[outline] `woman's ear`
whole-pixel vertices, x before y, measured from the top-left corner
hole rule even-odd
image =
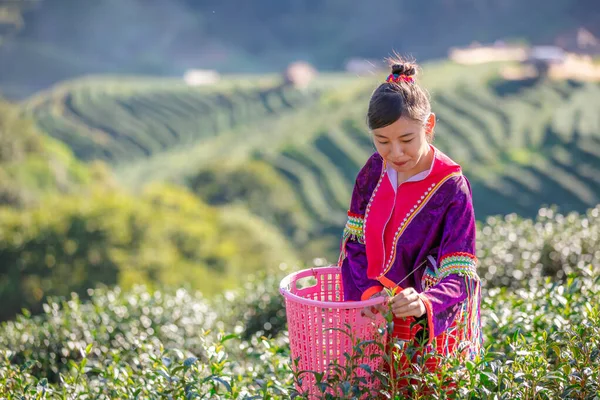
[[[432,134],[434,130],[436,122],[435,114],[433,112],[429,114],[429,116],[426,121],[425,126],[426,130],[426,134]]]

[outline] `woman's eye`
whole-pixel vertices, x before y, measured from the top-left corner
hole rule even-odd
[[[389,143],[390,142],[386,142],[378,141],[378,143],[384,145]]]
[[[408,143],[412,141],[413,140],[411,137],[411,139],[403,141],[403,143]]]

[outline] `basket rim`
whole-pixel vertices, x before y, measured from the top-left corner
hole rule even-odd
[[[331,266],[304,269],[299,271],[293,272],[284,277],[280,282],[279,289],[280,293],[286,298],[295,302],[303,304],[325,308],[350,309],[357,309],[384,303],[387,299],[385,296],[377,297],[366,300],[356,301],[343,301],[339,302],[331,301],[322,301],[304,298],[290,292],[287,288],[291,283],[293,278],[299,275],[310,271],[315,276],[318,272],[325,273],[332,271],[339,272],[341,267],[334,265],[329,265]]]

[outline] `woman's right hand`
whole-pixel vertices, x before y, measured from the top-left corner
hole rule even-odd
[[[371,319],[375,319],[376,315],[381,312],[381,313],[385,313],[387,309],[385,303],[380,303],[373,306],[366,307],[361,311],[361,315]],[[368,299],[372,299],[378,297],[388,297],[386,292],[383,289],[382,291],[374,294]]]

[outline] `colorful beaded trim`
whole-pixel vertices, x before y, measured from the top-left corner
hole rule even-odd
[[[459,352],[467,355],[470,360],[475,360],[477,357],[482,355],[483,345],[483,338],[481,330],[480,310],[481,296],[481,289],[480,280],[476,272],[477,258],[469,253],[458,252],[445,255],[440,261],[440,265],[437,276],[431,270],[427,269],[422,281],[425,290],[425,285],[432,286],[438,283],[444,278],[452,274],[456,274],[466,277],[466,285],[467,297],[463,305],[461,312],[457,315],[455,326],[447,331],[446,342],[451,335],[455,340],[460,341]],[[438,338],[433,338],[433,344],[429,342],[433,349],[438,348]],[[450,348],[449,343],[441,343],[446,353]],[[430,320],[431,315],[428,309],[429,330],[434,328]],[[425,292],[421,295],[426,298]],[[464,349],[460,349],[461,345]]]
[[[343,261],[346,257],[346,252],[345,247],[348,241],[352,240],[356,241],[361,244],[365,244],[364,231],[364,218],[362,215],[353,213],[348,210],[348,220],[343,231],[342,239],[340,249],[340,254],[338,260],[338,266],[341,266]]]
[[[461,276],[470,276],[468,277],[479,279],[476,271],[477,259],[474,255],[467,253],[458,252],[445,255],[440,261],[439,271],[436,277],[437,282],[452,274],[457,274]]]
[[[364,245],[364,216],[357,214],[348,211],[348,220],[345,226],[343,233],[343,241],[345,242],[350,239],[354,240]]]
[[[425,290],[433,286],[437,283],[437,279],[435,274],[431,269],[427,268],[422,278],[421,284],[422,283],[423,290]]]

